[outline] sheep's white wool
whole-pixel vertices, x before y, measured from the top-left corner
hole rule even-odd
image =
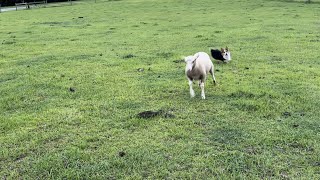
[[[212,76],[215,85],[216,81],[214,75],[214,67],[210,58],[208,54],[204,52],[199,52],[194,55],[185,57],[186,67],[185,72],[189,82],[190,92],[191,97],[194,97],[195,95],[192,85],[194,80],[200,80],[199,85],[201,89],[201,95],[202,99],[205,99],[204,87],[204,83],[206,79],[207,74],[210,73]]]

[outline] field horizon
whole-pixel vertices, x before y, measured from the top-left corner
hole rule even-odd
[[[108,0],[102,1],[80,1],[71,6],[51,7],[0,13],[0,179],[320,179],[320,174],[320,60],[320,3],[316,0],[309,4],[296,0],[240,0],[236,1],[218,0]],[[205,86],[206,100],[201,99],[199,86],[194,85],[196,96],[190,99],[188,83],[184,73],[185,65],[182,57],[194,54],[201,51],[209,53],[209,48],[220,48],[227,46],[231,49],[232,59],[231,63],[214,63],[217,86],[213,85],[211,77],[207,79]]]

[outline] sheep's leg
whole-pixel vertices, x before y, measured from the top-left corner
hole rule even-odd
[[[201,81],[200,85],[201,91],[201,95],[202,99],[206,99],[205,98],[204,86],[205,86],[203,81]]]
[[[214,75],[214,71],[213,67],[212,67],[209,72],[210,72],[210,73],[212,76],[214,85],[216,85],[216,80]]]
[[[196,96],[195,95],[194,91],[192,87],[193,81],[188,78],[190,90],[190,96],[192,97]]]

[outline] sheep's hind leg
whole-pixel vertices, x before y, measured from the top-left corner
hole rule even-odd
[[[190,90],[190,96],[192,97],[196,96],[195,95],[194,91],[192,87],[193,81],[188,78]]]
[[[202,80],[200,85],[201,91],[201,95],[202,99],[206,99],[205,98],[204,86],[205,86],[203,81]]]
[[[212,76],[214,85],[216,85],[216,80],[214,75],[214,71],[213,67],[212,67],[209,72],[210,72],[210,73]]]

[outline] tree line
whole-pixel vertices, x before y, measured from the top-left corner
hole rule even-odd
[[[0,0],[0,4],[2,7],[5,6],[14,6],[15,4],[15,3],[30,2],[44,1],[46,0]],[[60,2],[69,1],[67,0],[47,0],[48,3],[53,2]]]

